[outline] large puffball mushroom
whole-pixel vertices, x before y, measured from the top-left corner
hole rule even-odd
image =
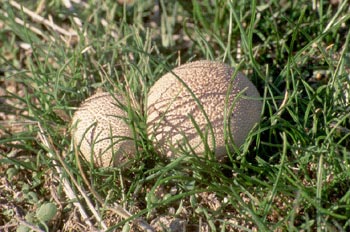
[[[208,146],[212,150],[214,147],[212,141],[214,134],[215,142],[215,154],[218,159],[224,158],[226,154],[225,137],[225,132],[230,131],[235,145],[239,147],[243,144],[249,132],[252,128],[260,119],[262,104],[259,93],[253,84],[242,74],[238,72],[233,78],[234,69],[227,65],[219,62],[207,61],[197,61],[180,66],[161,77],[150,89],[147,101],[147,110],[148,116],[147,120],[148,134],[155,144],[156,150],[170,158],[176,157],[180,147],[189,146],[199,155],[203,154]],[[209,126],[210,124],[213,132],[212,134]],[[207,116],[203,113],[203,109]]]
[[[135,145],[131,139],[131,132],[125,120],[128,114],[118,106],[125,103],[122,97],[117,95],[112,95],[109,93],[103,92],[105,93],[97,93],[85,100],[74,114],[72,121],[72,135],[75,146],[79,149],[81,154],[89,161],[93,162],[96,167],[121,166],[134,154],[135,149]]]

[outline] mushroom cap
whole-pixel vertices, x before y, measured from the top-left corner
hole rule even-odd
[[[179,147],[190,145],[199,156],[205,152],[205,144],[208,144],[211,151],[214,147],[211,140],[213,134],[215,139],[215,154],[218,159],[223,158],[226,154],[225,138],[224,132],[231,131],[235,145],[239,147],[243,144],[249,132],[252,128],[260,119],[262,104],[259,93],[255,87],[243,74],[238,73],[233,79],[234,69],[227,65],[219,62],[207,61],[196,61],[178,67],[161,77],[150,89],[147,101],[147,126],[148,134],[155,144],[155,147],[163,154],[170,158],[176,157]],[[206,118],[197,101],[192,96],[188,88],[189,88],[196,97],[203,108],[210,122]],[[188,87],[187,89],[179,79],[179,77]],[[214,129],[212,134],[209,125]],[[228,124],[224,123],[225,117]]]
[[[91,161],[98,167],[119,166],[126,162],[129,157],[135,152],[135,145],[131,139],[131,132],[125,120],[127,116],[126,112],[119,108],[119,103],[124,104],[123,97],[104,92],[95,94],[84,101],[79,108],[74,114],[72,121],[73,128],[72,131],[72,135],[74,143],[80,150],[81,154],[89,161]]]

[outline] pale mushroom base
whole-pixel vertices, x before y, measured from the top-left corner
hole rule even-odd
[[[212,135],[215,139],[215,156],[220,159],[227,154],[225,138],[229,138],[232,135],[235,145],[239,147],[243,144],[249,132],[252,128],[260,119],[262,104],[259,93],[253,84],[242,73],[237,73],[236,77],[232,78],[234,71],[231,67],[222,63],[209,61],[199,61],[183,65],[166,74],[155,83],[150,90],[148,97],[147,110],[148,116],[147,123],[149,136],[154,142],[155,146],[161,153],[170,158],[178,157],[178,152],[181,147],[190,147],[199,155],[203,154],[206,150],[214,148],[212,141]],[[189,89],[190,89],[197,99],[193,97]],[[187,87],[178,79],[180,78],[187,86]],[[203,112],[206,112],[207,118]]]
[[[86,160],[94,163],[97,167],[120,166],[127,162],[135,152],[135,145],[131,138],[131,133],[129,128],[125,121],[127,114],[117,106],[124,101],[120,96],[113,96],[108,93],[98,93],[87,99],[83,103],[80,107],[74,114],[72,122],[72,135],[75,145]]]

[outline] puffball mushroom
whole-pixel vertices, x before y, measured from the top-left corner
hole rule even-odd
[[[131,139],[131,132],[125,120],[127,116],[126,112],[119,108],[120,105],[125,103],[122,97],[117,95],[112,95],[109,93],[103,92],[105,93],[98,93],[85,100],[74,114],[72,121],[73,128],[72,133],[73,140],[76,147],[80,149],[80,153],[89,161],[91,161],[98,167],[118,166],[123,164],[135,151],[135,146]]]
[[[215,154],[218,159],[222,158],[226,155],[225,136],[225,131],[230,131],[235,145],[239,147],[243,144],[249,132],[252,128],[260,119],[262,104],[259,93],[255,87],[243,74],[238,72],[236,76],[232,77],[234,73],[234,69],[227,65],[219,62],[207,61],[197,61],[180,66],[176,68],[162,77],[151,87],[148,95],[147,110],[148,116],[147,121],[148,133],[151,139],[153,139],[156,148],[163,154],[170,158],[177,157],[177,153],[180,147],[188,145],[199,155],[205,152],[206,144],[213,150],[212,135],[215,139]],[[191,91],[196,96],[197,100],[192,96]],[[212,134],[209,125],[211,125],[213,133]],[[207,116],[206,119],[203,109]]]

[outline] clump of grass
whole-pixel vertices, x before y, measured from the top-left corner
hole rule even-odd
[[[19,223],[23,231],[87,230],[96,229],[136,231],[138,226],[144,228],[153,227],[160,231],[175,222],[190,230],[217,231],[250,231],[349,230],[350,198],[348,186],[350,181],[350,149],[349,88],[350,84],[349,17],[346,1],[336,3],[298,0],[289,2],[263,1],[177,1],[171,3],[160,1],[136,1],[132,4],[117,5],[113,0],[96,5],[75,1],[72,8],[67,8],[66,1],[32,4],[22,1],[8,1],[0,9],[0,119],[0,170],[3,174],[0,179],[0,210],[0,229],[16,230]],[[210,59],[221,60],[237,67],[247,75],[258,88],[264,104],[261,121],[252,132],[243,146],[232,155],[232,160],[222,163],[196,156],[193,152],[179,149],[180,158],[171,161],[161,159],[146,134],[145,101],[149,87],[163,74],[179,64],[198,59]],[[79,160],[74,152],[69,133],[71,116],[80,103],[99,88],[109,91],[119,90],[130,103],[125,106],[137,148],[137,154],[129,169],[123,170],[114,167],[97,169]],[[41,209],[52,206],[57,210],[51,218],[42,218]],[[67,199],[67,184],[80,204]],[[75,218],[83,218],[85,213],[88,219],[82,223]],[[48,20],[36,20],[38,15]]]

